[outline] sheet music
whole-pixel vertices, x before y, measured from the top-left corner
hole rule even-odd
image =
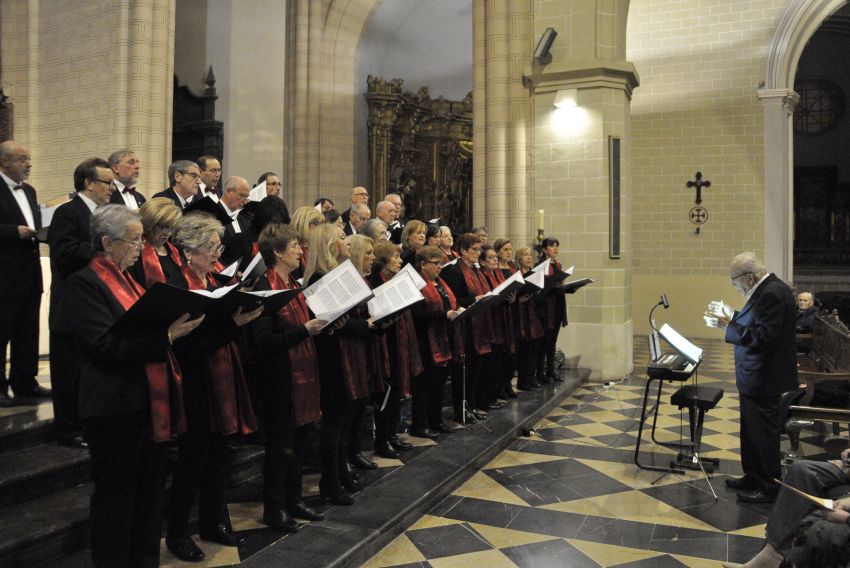
[[[42,222],[42,227],[44,228],[49,227],[52,221],[52,218],[59,206],[63,205],[72,199],[66,195],[65,195],[49,200],[39,205],[39,208],[41,212]]]
[[[501,284],[492,291],[492,294],[500,294],[504,290],[511,286],[515,282],[522,284],[526,281],[522,276],[521,272],[517,270],[512,276],[508,278]]]
[[[252,260],[243,272],[243,280],[249,276],[250,276],[257,266],[262,260],[262,256],[259,252]]]
[[[313,311],[317,319],[325,320],[329,324],[343,315],[354,307],[372,296],[372,292],[351,261],[346,261],[321,278],[316,282],[304,290],[304,296],[309,308]]]
[[[531,272],[539,272],[545,275],[548,271],[551,262],[548,258],[533,268]]]
[[[659,330],[660,335],[678,352],[686,358],[692,363],[698,363],[701,359],[703,350],[693,344],[683,336],[674,330],[674,329],[666,323]]]
[[[238,283],[228,286],[224,286],[211,291],[205,290],[190,290],[192,292],[215,299],[218,299],[224,296],[234,288],[240,285]]]
[[[249,201],[260,201],[267,196],[267,186],[266,181],[264,181],[251,189],[249,196]]]
[[[574,271],[575,267],[575,265],[572,265],[567,269],[563,271],[568,275],[566,276],[571,276]]]
[[[393,278],[372,291],[374,296],[367,304],[370,316],[375,320],[383,318],[419,301],[424,298],[410,274],[406,272],[399,271]]]
[[[238,260],[231,264],[219,273],[222,276],[231,277],[235,277],[239,264]]]
[[[539,288],[544,288],[545,282],[545,273],[542,271],[532,271],[532,273],[526,277],[525,277],[524,281],[530,283]]]
[[[416,270],[411,263],[406,265],[394,277],[398,277],[399,274],[406,273],[411,277],[414,282],[416,286],[417,290],[421,290],[426,286],[426,282]]]

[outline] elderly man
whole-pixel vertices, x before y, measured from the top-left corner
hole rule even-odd
[[[728,478],[725,484],[738,491],[739,501],[765,503],[775,501],[779,486],[774,480],[781,477],[780,431],[780,401],[782,393],[796,388],[798,383],[795,344],[796,303],[789,287],[773,274],[768,274],[763,264],[752,252],[745,252],[735,257],[731,265],[731,283],[747,300],[740,311],[734,312],[721,302],[712,302],[707,313],[709,318],[716,318],[712,325],[726,330],[725,341],[734,344],[736,381],[740,396],[740,426],[741,460],[744,476],[740,478]]]
[[[798,311],[797,314],[797,331],[801,333],[811,333],[813,323],[817,310],[812,292],[803,292],[798,295],[797,300]]]
[[[138,193],[135,187],[139,180],[140,174],[140,161],[133,150],[126,148],[113,152],[107,160],[114,177],[114,185],[117,191],[112,192],[110,203],[126,205],[130,210],[136,210],[146,201],[145,197]]]
[[[387,227],[388,239],[392,241],[394,232],[398,231],[398,240],[400,240],[401,233],[403,229],[396,227],[396,229],[390,229],[390,227],[396,225],[396,221],[398,220],[398,212],[395,205],[391,202],[385,200],[380,202],[376,206],[376,217],[385,223]]]
[[[10,384],[16,397],[49,397],[51,392],[40,387],[35,379],[38,369],[39,312],[42,292],[42,281],[39,250],[36,234],[41,227],[41,217],[34,188],[24,182],[30,174],[31,159],[28,149],[21,143],[11,140],[0,143],[0,267],[0,314],[0,407],[11,406],[15,403],[8,395],[7,390]],[[7,346],[11,343],[10,373],[7,381],[5,369]]]
[[[199,198],[209,195],[219,198],[220,194],[218,188],[218,184],[222,174],[222,167],[219,160],[211,155],[204,155],[199,157],[196,161],[201,173],[201,181],[198,193]]]
[[[170,165],[168,169],[168,175],[170,187],[154,195],[153,197],[165,197],[170,199],[183,211],[199,191],[200,177],[200,169],[196,163],[186,160],[177,160]]]
[[[395,220],[387,226],[391,234],[390,241],[396,244],[401,244],[401,235],[403,231],[406,220],[403,216],[404,210],[403,201],[400,195],[396,193],[390,193],[385,196],[385,201],[390,202],[395,208]]]
[[[368,206],[364,204],[353,204],[350,209],[350,221],[344,225],[344,233],[347,235],[358,234],[363,226],[371,217],[371,212]]]
[[[351,206],[359,204],[364,205],[368,204],[368,192],[365,187],[357,186],[352,189],[350,195]],[[344,224],[347,228],[351,220],[351,207],[350,207],[344,211],[341,216]],[[350,232],[345,234],[351,234]]]

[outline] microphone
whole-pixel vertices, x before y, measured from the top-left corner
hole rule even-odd
[[[667,296],[665,293],[661,293],[660,298],[660,302],[666,310],[667,309],[669,308],[669,304]]]

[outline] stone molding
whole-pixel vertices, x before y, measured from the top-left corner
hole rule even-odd
[[[640,79],[636,69],[632,63],[625,61],[578,60],[565,63],[554,63],[539,69],[528,68],[523,75],[523,80],[527,87],[538,93],[545,93],[567,88],[608,88],[624,90],[627,96],[631,98],[632,92],[640,83]]]

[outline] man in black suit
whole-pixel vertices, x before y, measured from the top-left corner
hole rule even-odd
[[[403,216],[404,210],[402,198],[398,193],[390,193],[385,196],[385,201],[392,203],[395,208],[395,220],[392,224],[388,225],[388,229],[391,233],[390,241],[396,244],[401,244],[401,235],[407,220]]]
[[[35,378],[38,371],[39,314],[41,297],[43,291],[40,258],[36,233],[41,227],[41,217],[34,188],[24,182],[30,173],[31,159],[27,147],[12,140],[0,143],[0,268],[0,372],[0,406],[11,406],[16,403],[7,395],[10,384],[18,402],[31,398],[48,398],[51,392],[39,386]],[[11,361],[8,381],[5,372],[7,346],[11,343]]]
[[[740,501],[763,503],[775,501],[779,485],[773,480],[781,477],[780,424],[780,402],[782,393],[795,389],[798,383],[795,342],[796,304],[790,288],[773,274],[768,274],[760,260],[751,251],[737,255],[731,264],[731,281],[735,288],[747,298],[745,305],[737,313],[719,302],[712,302],[707,313],[709,325],[726,329],[725,342],[734,344],[736,380],[740,398],[740,426],[741,460],[744,476],[740,478],[727,478],[727,485],[737,490]]]
[[[358,234],[363,226],[371,217],[371,212],[368,206],[364,204],[353,204],[350,209],[350,221],[344,225],[344,233],[347,235]]]
[[[400,239],[403,229],[397,226],[396,222],[398,218],[395,205],[391,202],[387,200],[379,202],[376,206],[376,217],[385,223],[387,228],[388,241],[398,244],[400,243]]]
[[[351,205],[359,204],[366,205],[368,202],[368,192],[365,187],[358,186],[351,189],[350,197]],[[344,226],[348,227],[351,220],[351,206],[341,214],[343,220]]]
[[[90,234],[90,218],[95,209],[110,202],[118,192],[114,190],[113,179],[114,166],[102,159],[92,158],[81,162],[74,171],[74,187],[77,193],[73,199],[59,207],[54,214],[48,235],[51,261],[51,290],[49,316],[50,358],[50,370],[54,404],[54,428],[60,443],[74,447],[86,447],[77,413],[77,397],[79,382],[79,363],[73,335],[69,330],[62,328],[62,322],[57,316],[63,285],[72,274],[88,265],[95,253]]]
[[[140,161],[133,150],[125,148],[113,152],[107,160],[114,177],[115,190],[110,199],[110,203],[122,204],[133,210],[137,209],[147,200],[136,189],[140,174]]]
[[[212,155],[202,155],[196,161],[201,173],[201,183],[198,195],[200,199],[207,195],[215,195],[217,199],[222,193],[219,191],[218,184],[222,174],[222,167],[220,161]]]
[[[170,187],[154,195],[153,197],[166,197],[172,200],[181,210],[185,209],[194,196],[198,193],[200,181],[200,170],[196,163],[186,160],[177,160],[170,165],[168,169],[168,175]]]
[[[226,219],[223,223],[225,231],[221,239],[227,253],[232,244],[235,235],[242,233],[249,227],[245,217],[238,214],[248,202],[251,188],[246,179],[238,176],[233,176],[227,179],[219,205],[223,211]],[[231,250],[229,255],[222,254],[225,263],[237,260],[231,256],[235,251]],[[243,259],[247,263],[251,259]]]

